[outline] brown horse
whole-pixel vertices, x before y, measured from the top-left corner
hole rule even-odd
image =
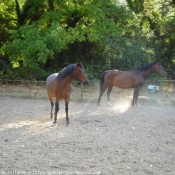
[[[107,88],[108,88],[107,95],[107,99],[110,105],[110,94],[114,85],[120,88],[125,89],[134,88],[133,100],[132,101],[132,106],[136,105],[137,107],[137,101],[139,93],[140,88],[142,87],[145,81],[152,73],[156,73],[165,78],[166,74],[162,67],[160,62],[158,63],[153,63],[140,68],[133,69],[128,71],[114,70],[108,70],[102,73],[101,79],[100,82],[100,92],[98,100],[98,106],[100,103],[101,97]]]
[[[52,114],[54,103],[52,98],[56,98],[55,104],[54,123],[58,122],[57,121],[57,114],[59,110],[59,100],[64,99],[65,101],[65,106],[66,118],[67,124],[69,123],[68,110],[68,105],[70,98],[72,84],[71,84],[74,78],[78,80],[84,84],[84,85],[88,84],[88,79],[85,73],[84,67],[82,63],[81,62],[76,64],[71,64],[58,73],[52,74],[49,76],[48,77],[46,83],[46,88],[49,100],[50,100],[51,106],[51,118],[53,118],[53,112]]]

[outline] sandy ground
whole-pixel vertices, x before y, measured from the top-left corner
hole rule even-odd
[[[50,105],[48,100],[37,100],[14,98],[0,96],[0,174],[42,174],[46,175],[59,174],[77,174],[120,175],[175,175],[175,107],[171,106],[162,107],[160,106],[145,106],[141,105],[137,108],[128,108],[128,103],[119,103],[111,107],[104,102],[99,108],[93,103],[70,103],[69,107],[70,125],[66,126],[64,107],[64,102],[61,103],[58,122],[58,126],[54,126],[49,117],[50,109]]]

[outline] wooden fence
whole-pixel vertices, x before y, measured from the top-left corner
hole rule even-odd
[[[16,88],[16,92],[19,91],[19,93],[22,93],[26,95],[26,97],[32,97],[41,96],[45,96],[46,99],[46,92],[45,85],[46,81],[27,80],[14,80],[4,79],[0,79],[0,92],[1,96],[2,94],[4,95],[8,93],[13,93],[15,90]],[[88,86],[83,86],[83,84],[81,84],[77,85],[78,81],[73,81],[73,85],[74,84],[76,88],[72,88],[77,90],[76,94],[77,98],[83,101],[83,98],[86,98],[87,94],[91,95],[91,97],[94,96],[98,96],[99,90],[99,80],[91,80]],[[161,79],[163,80],[147,80],[145,83],[145,88],[146,90],[149,84],[153,85],[160,86],[160,90],[162,86],[169,86],[173,87],[174,90],[175,88],[175,80],[165,80]],[[39,94],[43,93],[42,94],[42,95]],[[115,88],[114,91],[115,93]],[[88,89],[89,87],[89,91]],[[85,93],[86,91],[86,95]]]

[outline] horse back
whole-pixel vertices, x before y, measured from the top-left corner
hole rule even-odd
[[[102,74],[103,78],[104,86],[113,86],[115,81],[116,76],[118,76],[118,74],[122,71],[116,70],[108,70],[106,71]]]
[[[49,96],[56,97],[56,92],[59,87],[58,80],[57,82],[58,76],[57,78],[58,74],[59,73],[53,73],[55,74],[51,74],[50,77],[49,75],[46,81],[46,88],[48,95]]]
[[[47,89],[53,85],[56,80],[56,78],[58,75],[58,73],[54,73],[54,74],[49,75],[46,80],[46,87]]]
[[[109,87],[109,86],[113,87],[111,86],[116,86],[123,89],[133,88],[139,85],[143,85],[144,81],[143,77],[139,72],[133,71],[129,71],[113,70],[110,70],[106,71],[106,73],[104,77],[104,86]]]
[[[120,88],[126,89],[131,88],[138,87],[136,86],[141,86],[143,85],[145,80],[144,79],[141,73],[140,75],[140,72],[134,71],[133,71],[118,71],[118,72],[115,79],[114,84],[116,86]]]

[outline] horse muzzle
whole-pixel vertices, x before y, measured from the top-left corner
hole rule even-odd
[[[162,77],[166,78],[164,77],[166,77],[166,73],[165,73],[161,75],[163,76]]]
[[[83,85],[86,85],[90,82],[87,80],[83,82]]]

